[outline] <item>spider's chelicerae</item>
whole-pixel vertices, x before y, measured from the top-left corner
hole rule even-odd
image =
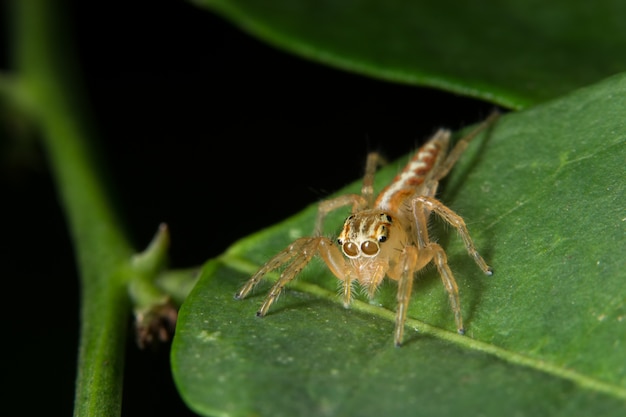
[[[457,143],[451,151],[447,153],[451,132],[442,128],[425,144],[417,152],[405,167],[375,199],[373,193],[373,180],[380,158],[376,152],[368,155],[361,193],[343,195],[320,203],[313,237],[299,238],[261,267],[246,283],[235,296],[238,300],[244,298],[261,280],[266,273],[286,265],[280,276],[271,289],[257,313],[262,318],[284,288],[318,253],[333,274],[341,281],[343,302],[346,307],[351,303],[354,281],[366,288],[371,298],[385,276],[398,281],[397,304],[394,339],[396,345],[401,345],[405,321],[415,273],[432,261],[436,266],[447,291],[459,334],[464,333],[458,288],[453,275],[448,265],[445,250],[438,244],[431,241],[428,234],[427,221],[431,213],[435,213],[456,229],[460,235],[469,254],[484,273],[491,275],[492,271],[477,251],[462,218],[434,197],[440,180],[447,175],[473,137],[492,123],[498,117],[495,113]],[[346,219],[342,230],[335,242],[321,235],[324,217],[330,212],[347,205],[352,205],[352,214]]]

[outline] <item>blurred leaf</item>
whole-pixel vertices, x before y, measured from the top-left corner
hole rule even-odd
[[[278,47],[305,57],[337,67],[383,79],[418,85],[425,85],[480,98],[512,108],[520,108],[564,94],[576,88],[596,82],[610,75],[626,70],[626,27],[622,21],[626,13],[626,3],[620,0],[604,0],[593,2],[511,0],[483,2],[460,2],[455,0],[403,1],[353,0],[349,1],[309,0],[192,0],[198,4],[215,11],[250,33]]]
[[[626,292],[624,249],[626,218],[626,118],[626,76],[617,76],[553,102],[501,118],[491,132],[476,139],[448,178],[440,198],[465,218],[475,242],[496,273],[490,278],[483,275],[468,256],[453,230],[438,231],[459,284],[467,336],[458,336],[444,290],[433,267],[417,277],[403,348],[392,347],[396,283],[386,281],[372,304],[361,298],[349,309],[344,309],[337,294],[338,282],[319,260],[308,266],[263,319],[254,317],[270,283],[261,284],[252,297],[237,302],[232,295],[261,264],[297,237],[312,231],[316,205],[284,222],[237,242],[220,258],[207,263],[199,282],[181,309],[172,355],[174,376],[181,395],[192,409],[204,415],[343,416],[485,415],[621,416],[626,414]],[[376,185],[378,189],[392,178],[405,160],[381,170]],[[345,211],[330,218],[327,233],[337,233]],[[342,193],[359,189],[358,181]]]

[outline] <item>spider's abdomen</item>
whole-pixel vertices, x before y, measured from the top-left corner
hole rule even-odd
[[[419,191],[428,175],[442,158],[445,158],[450,136],[449,130],[439,130],[433,138],[423,145],[403,169],[386,188],[384,188],[378,196],[375,202],[375,207],[397,213],[405,202],[414,194]]]

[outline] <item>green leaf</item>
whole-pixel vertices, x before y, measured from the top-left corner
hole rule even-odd
[[[305,57],[337,67],[383,79],[412,84],[429,86],[480,98],[512,108],[520,108],[561,95],[626,69],[626,30],[623,21],[626,11],[626,3],[620,0],[605,0],[594,2],[508,0],[493,2],[460,2],[455,0],[405,1],[354,0],[350,1],[316,0],[193,0],[198,4],[215,11],[250,33],[276,46]]]
[[[263,319],[254,317],[270,284],[262,283],[250,297],[237,302],[232,295],[259,266],[297,237],[311,232],[316,210],[315,204],[284,222],[237,242],[223,256],[206,264],[200,280],[181,309],[172,355],[174,378],[185,402],[201,415],[344,416],[485,415],[622,416],[626,411],[626,308],[624,261],[626,214],[626,118],[626,76],[620,75],[552,102],[502,117],[491,131],[475,139],[445,183],[440,199],[464,217],[478,248],[496,272],[490,277],[484,276],[469,257],[454,230],[440,228],[438,236],[459,284],[467,336],[457,335],[447,296],[433,267],[417,276],[403,348],[393,346],[396,283],[386,280],[372,303],[361,297],[348,310],[341,307],[337,281],[319,260],[308,266]],[[376,179],[377,190],[391,179],[405,160],[384,168]],[[346,213],[341,211],[330,218],[327,232],[336,234]],[[358,182],[339,193],[359,191]]]

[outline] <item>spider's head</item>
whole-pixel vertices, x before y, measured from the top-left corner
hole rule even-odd
[[[347,218],[337,241],[345,256],[352,259],[363,258],[372,258],[386,252],[391,247],[398,246],[389,242],[397,242],[402,238],[403,234],[402,228],[395,224],[393,217],[384,211],[376,210],[368,210],[351,215]]]

